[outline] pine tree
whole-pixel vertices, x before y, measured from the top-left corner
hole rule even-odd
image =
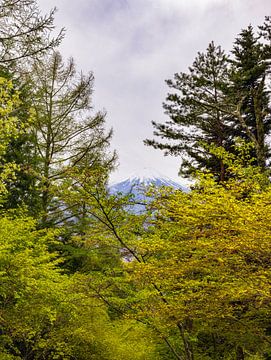
[[[145,144],[165,151],[166,155],[182,156],[182,164],[180,174],[189,175],[198,169],[211,171],[220,182],[227,177],[225,166],[220,156],[213,153],[213,146],[235,153],[235,144],[238,137],[253,144],[254,150],[251,151],[251,158],[255,157],[255,164],[265,171],[269,158],[268,138],[271,128],[270,93],[268,86],[271,58],[271,47],[270,43],[271,21],[267,17],[264,25],[260,27],[261,31],[256,37],[251,26],[241,32],[234,44],[231,58],[212,43],[208,47],[206,55],[199,53],[188,73],[175,74],[174,80],[168,80],[167,83],[174,92],[168,94],[164,108],[170,119],[164,123],[152,122],[155,129],[154,135],[159,137],[159,140],[145,140]],[[161,139],[167,141],[162,143]]]
[[[267,75],[269,70],[271,57],[271,47],[264,44],[261,40],[262,35],[256,36],[251,25],[246,29],[242,30],[238,37],[236,38],[232,53],[233,55],[232,64],[230,94],[230,99],[236,110],[236,125],[242,129],[246,139],[254,144],[256,163],[260,168],[265,169],[269,155],[267,139],[270,134],[271,128],[270,104],[269,103],[270,91],[267,90],[269,80]]]
[[[225,102],[224,90],[229,81],[229,75],[228,60],[226,55],[220,46],[215,46],[213,42],[208,45],[206,53],[199,53],[193,64],[189,69],[188,73],[176,73],[173,80],[167,80],[166,83],[174,92],[169,93],[164,104],[165,113],[170,117],[170,120],[163,123],[152,122],[155,129],[154,135],[167,140],[167,142],[162,142],[155,140],[146,140],[144,143],[158,149],[164,150],[166,155],[169,154],[177,156],[181,155],[183,162],[180,172],[185,175],[189,175],[198,169],[210,169],[222,181],[225,177],[225,168],[223,162],[209,152],[208,145],[214,144],[224,148],[230,150],[235,134],[232,133],[231,121],[231,117],[221,111]]]

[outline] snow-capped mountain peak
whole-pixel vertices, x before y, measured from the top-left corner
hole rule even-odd
[[[115,195],[120,194],[126,195],[130,194],[134,196],[133,197],[134,204],[127,207],[131,212],[136,213],[140,213],[145,211],[145,207],[144,203],[148,203],[151,199],[145,194],[143,189],[151,185],[157,187],[169,186],[175,189],[179,189],[185,192],[189,191],[188,186],[179,182],[174,181],[164,176],[160,177],[156,174],[149,175],[151,174],[142,175],[134,175],[124,180],[117,183],[113,184],[109,187],[110,193]]]
[[[142,193],[142,188],[147,186],[153,185],[158,187],[167,186],[171,187],[175,189],[179,189],[186,192],[189,188],[186,181],[182,181],[178,182],[174,181],[167,177],[163,175],[157,173],[153,173],[147,172],[149,173],[139,175],[133,174],[129,177],[119,182],[112,184],[109,188],[111,193],[115,194],[118,193],[126,194],[133,193],[137,197],[139,192]]]
[[[146,168],[146,167],[140,170],[140,174],[136,173],[133,173],[125,179],[121,181],[110,184],[110,188],[120,187],[121,183],[122,185],[121,187],[125,186],[125,188],[131,186],[139,186],[137,185],[143,186],[156,185],[160,187],[163,186],[170,186],[174,188],[180,188],[184,190],[187,190],[189,186],[187,182],[183,179],[178,180],[174,181],[165,175],[152,168]]]
[[[134,213],[141,213],[145,211],[145,204],[149,202],[152,199],[144,194],[144,189],[151,185],[159,188],[160,187],[166,186],[186,192],[190,191],[189,190],[189,185],[187,181],[180,178],[180,181],[175,181],[162,174],[155,170],[149,168],[145,168],[140,171],[140,174],[132,174],[125,179],[116,183],[110,184],[109,189],[110,193],[115,195],[120,194],[126,195],[130,194],[133,195],[133,200],[134,204],[127,207],[128,210]]]

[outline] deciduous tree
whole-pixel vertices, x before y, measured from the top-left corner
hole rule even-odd
[[[94,78],[92,73],[85,76],[76,72],[73,59],[69,59],[67,65],[64,64],[60,54],[56,52],[45,60],[36,63],[33,69],[32,79],[34,86],[33,106],[35,110],[35,117],[34,128],[36,135],[36,148],[41,159],[40,176],[40,184],[42,201],[43,219],[45,223],[55,210],[60,213],[60,207],[65,208],[65,204],[55,203],[58,197],[57,188],[68,174],[70,169],[84,167],[98,167],[105,172],[112,168],[116,157],[115,153],[109,154],[108,149],[112,135],[112,130],[106,132],[105,127],[105,114],[101,112],[91,115],[91,99]]]
[[[146,256],[144,262],[132,262],[127,265],[129,273],[137,287],[136,307],[138,316],[143,319],[147,318],[166,335],[174,334],[175,340],[178,335],[174,329],[181,323],[185,332],[179,335],[179,340],[182,345],[179,351],[180,358],[190,359],[215,358],[222,356],[239,359],[243,359],[245,354],[263,356],[270,351],[269,326],[270,307],[269,266],[271,253],[269,249],[270,229],[269,207],[271,190],[268,178],[253,167],[242,168],[229,166],[235,174],[235,178],[230,180],[226,187],[218,184],[209,176],[205,177],[191,193],[171,192],[164,191],[152,206],[154,211],[153,224],[138,245],[138,251]],[[185,338],[192,346],[186,349]],[[209,344],[202,342],[204,338]]]
[[[51,10],[49,14],[42,16],[38,8],[36,0],[2,0],[0,7],[0,64],[10,66],[20,62],[26,58],[28,58],[28,64],[30,58],[40,57],[43,54],[56,47],[60,42],[63,36],[63,29],[55,38],[51,37],[51,33],[54,28],[54,16],[56,9]],[[26,67],[26,62],[23,63]]]

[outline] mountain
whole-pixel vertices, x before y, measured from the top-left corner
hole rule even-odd
[[[186,186],[171,180],[167,178],[153,177],[154,178],[146,177],[135,177],[131,178],[128,178],[120,182],[110,185],[110,192],[114,194],[120,192],[126,195],[132,192],[132,193],[136,193],[138,188],[141,187],[146,187],[152,185],[159,187],[166,186],[172,187],[175,189],[180,189],[186,192],[189,189]]]
[[[124,180],[117,183],[113,184],[109,187],[110,193],[116,195],[120,193],[124,195],[132,194],[134,203],[144,203],[142,204],[137,204],[129,206],[129,210],[135,213],[139,213],[145,210],[145,205],[143,204],[151,200],[144,194],[144,189],[151,185],[157,187],[167,186],[171,187],[175,189],[179,189],[185,192],[189,191],[189,187],[184,183],[174,181],[170,179],[165,176],[148,174],[149,175],[136,176],[132,176]]]

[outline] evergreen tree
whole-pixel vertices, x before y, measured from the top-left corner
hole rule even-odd
[[[17,136],[10,139],[10,142],[6,149],[5,155],[1,158],[1,163],[10,162],[16,165],[14,170],[16,175],[12,182],[6,184],[7,190],[4,204],[5,209],[18,207],[26,204],[31,214],[36,216],[40,209],[40,194],[37,188],[37,175],[39,172],[38,164],[39,158],[34,145],[34,132],[29,123],[31,117],[32,99],[32,94],[26,74],[35,60],[43,57],[54,48],[58,46],[64,35],[63,28],[56,37],[51,37],[51,33],[54,28],[54,17],[56,9],[51,10],[49,14],[41,15],[36,0],[2,0],[0,6],[0,72],[2,77],[12,80],[14,91],[16,90],[20,99],[20,104],[13,113],[18,119],[21,128],[25,128]]]
[[[180,172],[186,175],[193,173],[197,169],[207,169],[213,173],[218,180],[225,180],[225,166],[220,156],[215,156],[210,149],[210,145],[222,148],[233,153],[237,136],[253,144],[255,150],[251,152],[251,157],[255,157],[257,165],[264,171],[269,157],[269,149],[267,141],[270,134],[270,92],[268,88],[271,54],[271,46],[266,42],[270,37],[270,19],[266,18],[264,26],[259,28],[263,31],[256,37],[251,26],[241,32],[234,43],[232,60],[219,48],[210,43],[205,55],[200,53],[193,64],[188,73],[175,74],[174,80],[168,80],[167,83],[175,92],[168,94],[164,108],[171,119],[163,123],[152,122],[155,129],[154,135],[167,142],[159,140],[145,140],[145,144],[165,151],[165,154],[182,155],[183,160]]]
[[[222,181],[225,177],[225,167],[222,161],[210,153],[208,145],[214,144],[224,148],[230,150],[235,135],[232,131],[231,122],[232,118],[221,110],[225,105],[225,96],[224,91],[229,82],[229,75],[228,60],[223,50],[212,42],[208,46],[206,54],[199,53],[188,73],[176,73],[173,80],[166,80],[167,84],[175,92],[169,93],[164,104],[165,113],[170,116],[170,120],[163,123],[152,122],[155,129],[154,135],[166,140],[168,142],[162,142],[155,140],[146,140],[145,144],[165,151],[165,154],[169,154],[177,156],[181,154],[183,161],[182,166],[180,170],[182,174],[189,175],[198,169],[210,169]]]
[[[236,125],[242,129],[247,140],[254,143],[256,163],[260,168],[265,169],[269,155],[269,150],[267,140],[271,130],[270,102],[270,91],[267,89],[268,85],[268,73],[270,65],[271,55],[271,47],[263,44],[261,41],[261,35],[256,36],[251,25],[247,29],[243,29],[235,41],[232,53],[234,57],[231,61],[232,66],[231,77],[231,85],[229,90],[230,100],[233,104],[236,110]]]
[[[17,116],[20,111],[21,105],[22,105],[19,92],[14,86],[11,80],[6,77],[0,76],[0,129],[1,127],[0,136],[0,186],[1,204],[3,201],[3,194],[7,195],[9,186],[15,178],[15,174],[18,169],[16,162],[8,156],[10,144],[17,139],[25,134],[28,125],[27,121],[23,124]]]
[[[39,159],[35,151],[34,132],[31,125],[32,117],[31,98],[29,89],[27,84],[20,84],[19,80],[11,79],[14,77],[9,73],[3,70],[2,75],[7,79],[13,80],[14,92],[16,91],[19,96],[20,104],[13,113],[18,119],[18,127],[25,129],[15,136],[17,137],[12,137],[6,149],[5,155],[1,158],[1,163],[11,163],[16,164],[14,181],[6,183],[7,191],[3,205],[5,209],[14,209],[26,205],[30,214],[36,217],[41,209],[40,194],[37,187],[37,178]]]

